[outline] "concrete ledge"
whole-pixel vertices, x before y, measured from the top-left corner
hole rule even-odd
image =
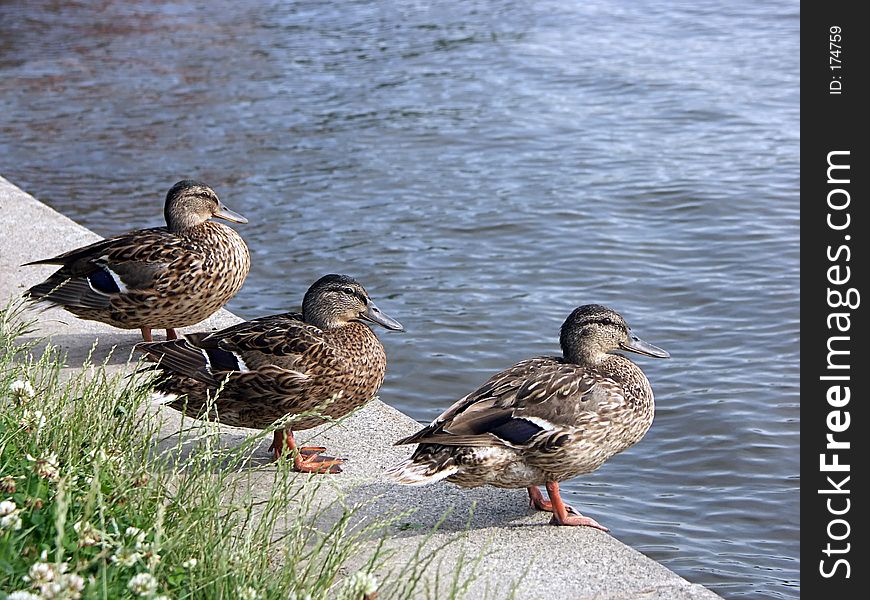
[[[388,542],[399,558],[415,551],[422,542],[429,549],[462,535],[433,566],[448,574],[458,561],[484,555],[466,598],[507,597],[514,581],[519,579],[515,599],[559,598],[610,600],[634,598],[679,600],[720,598],[713,592],[685,580],[658,563],[604,533],[590,528],[549,527],[547,514],[530,511],[525,491],[488,488],[465,490],[444,482],[423,488],[398,486],[385,479],[384,470],[407,455],[411,449],[391,446],[393,441],[416,430],[420,426],[411,418],[376,400],[336,426],[303,432],[298,436],[301,441],[317,440],[334,455],[348,459],[344,472],[320,486],[320,494],[349,503],[365,502],[358,516],[382,516],[392,511],[412,511]],[[101,238],[41,203],[0,177],[0,210],[4,216],[4,234],[0,240],[0,302],[19,294],[51,273],[54,267],[20,267],[22,263],[47,257]],[[114,346],[109,364],[111,369],[126,369],[132,347],[140,339],[138,331],[124,331],[80,319],[54,308],[39,315],[39,329],[34,336],[49,337],[66,351],[70,369],[82,364],[96,339],[100,340],[93,361],[100,362]],[[222,328],[240,319],[226,311],[222,311],[189,331]],[[230,444],[255,431],[222,427],[224,441]],[[164,413],[167,432],[177,431],[180,420],[174,410],[154,407]],[[270,456],[265,441],[252,460],[266,464]],[[440,529],[427,541],[424,537],[447,512]],[[268,474],[263,474],[264,494],[268,494]],[[430,589],[426,597],[439,597]]]

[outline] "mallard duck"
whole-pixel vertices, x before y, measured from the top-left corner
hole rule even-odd
[[[153,360],[165,376],[157,385],[158,391],[175,396],[168,405],[194,417],[211,419],[228,425],[264,429],[281,418],[291,417],[284,427],[276,430],[270,448],[278,459],[285,449],[293,452],[295,469],[301,472],[338,473],[343,460],[319,455],[325,448],[297,448],[293,432],[308,429],[344,415],[372,399],[384,381],[386,354],[376,335],[363,321],[376,323],[390,330],[403,331],[403,325],[379,310],[360,283],[348,276],[329,274],[316,281],[305,294],[301,313],[286,313],[254,319],[213,333],[191,334],[175,341],[140,343],[137,347]],[[217,398],[209,403],[221,385]]]
[[[476,390],[456,402],[428,426],[395,444],[420,444],[409,459],[393,468],[389,474],[401,484],[424,485],[444,479],[465,487],[488,485],[504,488],[527,488],[532,508],[552,512],[551,524],[588,526],[608,531],[593,519],[585,517],[561,500],[558,482],[595,470],[613,455],[637,443],[651,426],[654,414],[654,400],[651,386],[640,368],[624,356],[611,353],[620,350],[666,359],[670,354],[632,334],[622,315],[602,305],[586,305],[576,308],[562,325],[560,339],[562,356],[529,358],[495,375]],[[550,501],[545,500],[539,486],[545,485]]]
[[[164,213],[167,226],[131,231],[65,253],[55,257],[31,262],[25,265],[63,265],[45,281],[30,288],[24,295],[31,300],[61,307],[81,318],[105,323],[123,329],[140,328],[144,341],[152,341],[151,329],[166,329],[168,339],[177,339],[176,328],[193,325],[207,318],[232,298],[241,288],[250,268],[250,255],[246,243],[232,228],[209,220],[213,217],[244,224],[248,220],[227,208],[209,186],[192,180],[183,180],[173,185],[166,196]]]

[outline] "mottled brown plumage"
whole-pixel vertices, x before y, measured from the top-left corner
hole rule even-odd
[[[150,329],[165,328],[170,339],[175,337],[175,328],[193,325],[205,319],[219,309],[240,290],[250,268],[250,256],[246,243],[232,228],[209,220],[214,217],[246,224],[246,219],[226,208],[211,188],[195,181],[183,180],[174,185],[167,194],[164,211],[167,226],[138,230],[115,236],[52,258],[32,262],[27,265],[52,264],[63,266],[45,281],[29,289],[24,295],[31,300],[61,307],[84,319],[99,321],[123,329],[141,328],[144,340],[151,341]]]
[[[468,487],[487,485],[505,488],[528,488],[533,507],[554,512],[554,524],[601,526],[561,503],[557,482],[598,469],[608,458],[638,442],[653,423],[654,401],[651,386],[642,371],[626,357],[610,353],[622,349],[664,359],[669,354],[633,336],[621,315],[599,304],[577,307],[562,326],[561,337],[562,357],[541,357],[525,360],[491,377],[483,386],[456,402],[430,425],[396,444],[420,444],[410,458],[390,471],[399,482],[418,486],[443,479]],[[545,501],[538,487],[546,484],[552,502]]]
[[[259,318],[212,333],[188,335],[178,340],[138,345],[166,376],[157,384],[160,391],[177,395],[168,405],[195,417],[215,420],[228,425],[264,429],[280,419],[289,418],[285,427],[276,431],[273,447],[278,456],[285,447],[296,450],[292,430],[304,430],[345,415],[373,398],[384,380],[387,356],[377,337],[362,319],[396,330],[403,330],[401,324],[381,312],[358,282],[347,276],[327,275],[314,283],[305,295],[301,313],[287,313]],[[297,470],[337,472],[338,460],[306,455],[295,457]],[[222,382],[224,386],[214,401],[215,394]]]

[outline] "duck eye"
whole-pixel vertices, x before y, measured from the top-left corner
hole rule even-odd
[[[345,287],[341,290],[345,293],[351,295],[355,295],[355,291],[353,288],[347,287]]]

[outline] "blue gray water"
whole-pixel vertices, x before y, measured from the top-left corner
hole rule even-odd
[[[294,307],[311,281],[328,271],[352,274],[363,282],[382,309],[407,324],[407,334],[382,334],[390,361],[381,399],[425,422],[494,372],[528,356],[558,352],[558,327],[574,306],[595,301],[616,307],[641,337],[672,352],[670,361],[637,358],[653,383],[659,407],[646,439],[593,474],[565,484],[567,500],[611,528],[614,536],[727,598],[796,598],[799,594],[799,387],[799,3],[784,1],[384,1],[233,2],[222,0],[29,2],[0,4],[0,174],[102,235],[161,222],[164,193],[176,180],[191,176],[211,184],[228,206],[248,216],[251,224],[239,227],[253,251],[253,271],[230,309],[249,318]]]

